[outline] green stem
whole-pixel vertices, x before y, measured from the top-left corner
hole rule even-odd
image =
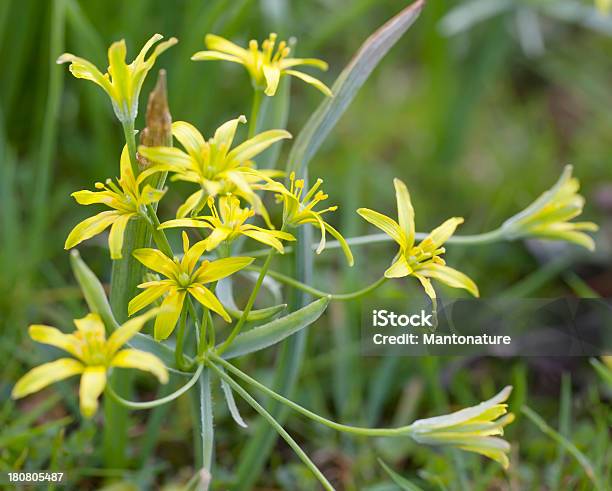
[[[380,287],[387,279],[387,278],[383,276],[374,282],[358,290],[349,293],[335,294],[330,293],[317,289],[299,281],[287,275],[271,270],[266,273],[271,277],[290,286],[301,290],[316,297],[322,298],[325,297],[329,297],[333,300],[345,301],[358,298]],[[250,266],[245,269],[256,271],[261,271],[261,268],[256,266]]]
[[[484,245],[509,239],[505,238],[501,228],[480,234],[451,236],[444,244],[463,245]],[[346,239],[346,242],[351,246],[369,245],[378,243],[389,242],[393,240],[391,237],[384,233],[375,233]],[[265,249],[261,250],[245,252],[249,257],[255,257],[262,256],[266,253]],[[340,248],[340,243],[335,240],[326,242],[326,249],[333,249]],[[430,234],[417,232],[415,235],[415,240],[423,240]],[[292,253],[295,249],[291,246],[285,246],[285,253]],[[313,244],[311,249],[316,250],[319,244]]]
[[[260,273],[241,316],[228,337],[217,350],[217,354],[222,354],[231,344],[235,338],[240,332],[247,319],[256,299],[258,293],[265,277],[272,259],[275,253],[275,249],[271,248],[260,270]]]
[[[255,134],[257,129],[257,123],[262,101],[263,93],[260,89],[255,89],[254,92],[251,113],[250,119],[249,121],[248,138],[252,138]]]
[[[178,369],[182,371],[186,371],[188,367],[185,362],[183,354],[184,346],[184,341],[186,326],[187,310],[187,306],[185,303],[180,314],[179,322],[179,326],[177,334],[177,338],[175,350],[175,362]]]
[[[106,390],[110,397],[120,404],[128,408],[136,410],[149,409],[168,403],[178,398],[196,384],[202,371],[204,366],[203,364],[199,364],[197,369],[189,381],[177,390],[166,396],[152,401],[140,402],[127,400],[118,395],[112,388],[111,384],[107,384]]]
[[[271,397],[312,420],[335,430],[356,435],[381,437],[386,436],[408,436],[410,433],[410,426],[395,428],[367,428],[341,424],[325,418],[307,409],[277,393],[240,370],[236,367],[215,354],[211,353],[209,358],[251,385],[265,393]]]
[[[122,122],[122,125],[131,165],[134,176],[136,177],[140,172],[136,156],[136,145],[134,129],[134,121],[130,120],[128,121]]]
[[[151,230],[151,233],[154,240],[159,249],[166,255],[171,258],[173,258],[174,254],[167,238],[163,229],[159,229],[160,223],[155,210],[151,204],[146,205],[147,212],[147,216],[149,219],[147,221]]]
[[[230,377],[221,370],[214,364],[209,362],[208,365],[218,376],[231,386],[234,391],[235,391],[273,427],[294,451],[302,461],[313,473],[326,490],[330,491],[334,491],[333,487],[326,478],[301,448],[299,445],[277,421],[271,414],[267,411],[244,389]]]

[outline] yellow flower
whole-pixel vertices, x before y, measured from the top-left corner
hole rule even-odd
[[[279,182],[266,178],[266,184],[259,187],[264,190],[274,192],[277,196],[277,200],[283,202],[283,226],[296,227],[306,224],[312,224],[321,230],[321,239],[316,251],[318,255],[324,250],[326,243],[326,232],[328,232],[340,243],[349,265],[353,267],[354,261],[351,250],[343,236],[332,226],[323,220],[322,216],[324,213],[337,210],[338,206],[333,206],[317,211],[313,208],[319,203],[327,199],[328,195],[319,189],[324,180],[318,179],[308,192],[303,197],[304,185],[304,180],[295,178],[295,173],[291,172],[290,177],[291,186],[289,190]]]
[[[199,259],[207,247],[206,240],[199,241],[191,247],[186,233],[183,231],[183,246],[184,254],[181,260],[176,258],[170,259],[158,250],[148,248],[138,249],[133,252],[133,256],[148,268],[163,275],[166,279],[142,283],[137,287],[146,289],[130,301],[128,307],[128,314],[132,315],[166,294],[161,306],[162,312],[157,316],[154,327],[154,335],[157,340],[166,339],[174,330],[184,304],[185,298],[188,293],[197,301],[207,308],[217,313],[228,322],[232,320],[217,297],[204,285],[226,277],[248,266],[255,259],[248,257],[232,257],[211,261],[205,260],[196,268]]]
[[[109,67],[107,73],[102,74],[96,66],[87,60],[68,53],[62,54],[57,60],[58,64],[70,62],[69,69],[75,77],[92,81],[104,89],[111,99],[114,111],[118,119],[123,123],[130,121],[134,121],[137,115],[139,94],[146,76],[155,63],[157,57],[163,52],[178,42],[174,37],[157,45],[151,55],[145,59],[148,52],[155,43],[164,37],[159,34],[155,34],[147,42],[132,63],[126,65],[126,44],[124,39],[113,43],[108,50]]]
[[[199,184],[201,189],[190,196],[177,212],[177,218],[183,218],[193,211],[196,212],[204,206],[206,197],[230,193],[237,195],[250,203],[256,212],[267,218],[267,214],[259,197],[255,194],[253,185],[262,180],[263,176],[276,175],[278,171],[254,170],[253,158],[274,143],[285,138],[291,138],[291,134],[284,130],[270,130],[261,133],[230,150],[234,139],[238,124],[246,122],[246,118],[241,116],[225,123],[217,129],[213,137],[206,141],[200,132],[191,124],[180,121],[173,123],[172,128],[173,135],[183,146],[184,150],[172,147],[139,147],[139,153],[155,165],[151,167],[175,173],[174,178]]]
[[[582,213],[585,201],[584,197],[578,194],[580,186],[578,179],[572,177],[572,165],[567,165],[559,179],[552,188],[546,191],[528,207],[502,224],[501,229],[507,239],[514,239],[528,237],[566,241],[580,245],[590,250],[594,250],[595,244],[592,238],[582,231],[598,231],[598,226],[592,222],[572,222],[568,221]]]
[[[112,333],[107,341],[105,334],[105,328],[101,318],[92,312],[83,318],[73,320],[78,330],[72,334],[66,334],[53,327],[42,325],[30,325],[29,330],[30,337],[35,341],[57,347],[69,353],[77,359],[63,358],[35,367],[18,380],[12,391],[12,397],[16,399],[36,392],[53,383],[81,373],[80,392],[80,408],[83,415],[88,418],[96,412],[98,405],[98,399],[106,386],[107,372],[113,367],[134,368],[152,373],[164,384],[168,382],[168,372],[163,363],[153,354],[135,349],[119,349],[143,327],[146,322],[157,313],[159,309],[153,309],[145,314],[129,320]]]
[[[223,242],[230,243],[238,237],[243,235],[272,247],[282,254],[284,250],[281,240],[294,241],[293,235],[283,231],[265,229],[245,222],[254,215],[254,211],[247,208],[241,209],[239,199],[231,195],[226,195],[219,198],[220,214],[217,208],[213,197],[208,197],[208,206],[211,212],[212,216],[197,216],[190,219],[178,219],[168,221],[162,224],[159,228],[185,227],[210,228],[211,233],[206,240],[207,245],[206,250],[211,251]]]
[[[105,184],[98,182],[94,186],[101,191],[82,190],[71,194],[78,203],[83,205],[98,204],[104,204],[113,210],[105,211],[84,220],[75,226],[68,236],[65,243],[65,249],[69,249],[90,238],[100,233],[108,227],[112,225],[108,240],[111,258],[119,260],[122,256],[122,248],[125,229],[130,219],[140,216],[144,211],[146,205],[158,202],[163,196],[166,190],[159,190],[147,184],[140,190],[141,185],[147,177],[156,172],[156,169],[148,169],[140,174],[135,179],[131,166],[127,147],[123,148],[120,161],[120,177],[117,185],[112,180],[108,179]]]
[[[507,386],[502,391],[492,398],[475,406],[463,409],[450,414],[416,421],[408,427],[412,438],[416,441],[423,444],[452,446],[467,451],[478,453],[498,462],[506,469],[509,465],[507,454],[510,450],[510,444],[497,436],[503,435],[503,428],[514,420],[514,415],[507,412],[507,404],[503,404],[508,398],[512,390],[512,386]]]
[[[211,34],[206,35],[205,40],[208,51],[201,51],[194,54],[191,59],[196,61],[207,60],[221,60],[235,62],[243,65],[249,72],[253,85],[257,91],[263,89],[266,96],[274,96],[277,90],[280,78],[285,75],[294,76],[317,88],[327,96],[333,95],[330,89],[319,80],[307,74],[293,69],[293,67],[304,65],[310,65],[326,71],[329,66],[324,61],[312,58],[289,58],[290,48],[285,41],[281,41],[275,49],[277,35],[273,33],[263,42],[260,51],[256,40],[250,40],[249,49],[245,49],[219,36]]]
[[[440,256],[446,251],[442,246],[454,232],[457,226],[463,222],[462,218],[455,217],[449,219],[435,229],[419,244],[415,246],[415,233],[414,212],[411,202],[409,193],[404,183],[398,179],[394,179],[398,214],[398,222],[373,210],[362,208],[356,210],[364,219],[379,228],[393,239],[401,247],[392,264],[385,272],[385,278],[397,278],[411,275],[419,280],[430,298],[435,299],[437,295],[431,284],[430,278],[435,279],[453,288],[464,288],[475,296],[479,295],[478,289],[474,282],[464,274],[445,265],[445,261]]]

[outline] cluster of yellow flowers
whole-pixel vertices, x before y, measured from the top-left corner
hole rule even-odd
[[[321,230],[317,254],[326,248],[326,233],[336,238],[350,266],[355,262],[347,240],[324,217],[338,206],[316,209],[328,197],[319,178],[311,187],[291,173],[288,187],[277,178],[285,177],[282,172],[257,168],[253,159],[273,144],[292,137],[284,128],[261,132],[234,146],[237,130],[247,120],[243,115],[222,124],[208,140],[191,123],[179,121],[172,124],[172,134],[181,147],[139,147],[137,152],[151,164],[142,171],[135,167],[128,143],[121,153],[119,180],[95,184],[96,191],[82,190],[72,195],[80,205],[102,204],[110,208],[80,222],[70,233],[64,246],[67,250],[111,227],[108,242],[112,260],[123,258],[124,233],[130,220],[144,220],[157,231],[173,228],[197,228],[208,232],[205,238],[191,245],[187,233],[182,231],[183,250],[180,256],[153,248],[142,248],[128,252],[148,269],[163,276],[137,285],[143,291],[129,302],[129,317],[161,299],[161,306],[126,322],[106,339],[107,327],[95,313],[76,321],[77,332],[69,335],[47,326],[30,326],[32,339],[55,346],[73,355],[77,360],[65,358],[34,368],[15,385],[13,397],[22,397],[70,375],[82,374],[80,397],[84,416],[93,415],[111,367],[134,367],[154,373],[163,384],[169,379],[165,365],[151,353],[121,347],[142,328],[147,320],[154,318],[154,339],[163,340],[172,334],[186,305],[194,300],[229,323],[231,317],[210,286],[250,265],[255,258],[229,255],[231,243],[242,236],[270,247],[272,252],[285,253],[285,242],[296,241],[290,230],[309,224]],[[415,277],[433,301],[437,297],[431,279],[478,296],[478,287],[469,277],[444,263],[444,245],[464,219],[456,217],[448,219],[417,244],[414,211],[406,184],[395,178],[394,183],[397,205],[397,220],[363,207],[357,211],[363,218],[386,233],[400,248],[384,276],[388,278]],[[150,39],[133,62],[127,65],[125,41],[113,43],[108,51],[109,67],[104,75],[90,62],[70,54],[61,55],[57,63],[69,62],[72,75],[95,82],[108,93],[118,120],[131,126],[137,116],[140,89],[157,56],[178,41],[173,38],[159,44],[147,59],[147,52],[163,37],[157,34]],[[328,64],[318,59],[289,58],[290,48],[284,41],[276,45],[275,33],[260,45],[252,40],[247,50],[218,36],[206,35],[207,50],[196,53],[193,60],[224,60],[242,64],[248,70],[254,89],[273,97],[282,76],[296,76],[332,97],[330,89],[317,79],[292,68],[306,64],[325,70]],[[493,438],[511,418],[491,422],[504,412],[509,388],[480,408],[414,424],[415,438],[427,443],[446,443],[480,453],[507,465],[507,443]],[[558,185],[523,213],[503,226],[510,238],[533,235],[564,239],[591,247],[593,239],[576,230],[594,230],[594,225],[567,221],[581,212],[583,201],[577,194],[577,183],[567,170]],[[151,185],[151,175],[169,172],[172,179],[193,183],[197,188],[178,209],[175,218],[159,225],[154,207],[166,192]],[[266,192],[273,193],[283,208],[281,228],[276,229],[261,197]],[[263,227],[250,223],[258,216],[263,219]],[[215,252],[217,259],[209,260],[207,254]]]

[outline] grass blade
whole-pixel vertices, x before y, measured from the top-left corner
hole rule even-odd
[[[552,439],[561,446],[574,457],[583,469],[588,478],[591,480],[595,488],[599,491],[605,491],[602,482],[595,472],[593,466],[589,460],[575,445],[562,435],[551,427],[536,413],[527,406],[521,408],[522,413],[536,425],[541,431]]]
[[[332,129],[351,103],[358,91],[381,60],[390,49],[401,37],[414,22],[423,8],[424,0],[417,0],[390,20],[370,36],[364,43],[348,65],[341,73],[332,87],[333,97],[325,99],[308,121],[298,136],[289,156],[287,167],[288,172],[294,171],[301,175],[308,164]]]

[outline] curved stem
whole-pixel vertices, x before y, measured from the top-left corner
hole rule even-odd
[[[271,277],[292,287],[297,288],[307,293],[320,298],[329,297],[333,300],[345,301],[358,298],[376,289],[384,283],[388,279],[383,276],[374,282],[360,289],[353,292],[337,294],[330,293],[314,288],[291,277],[275,271],[270,270],[266,273]],[[261,268],[256,266],[250,266],[244,269],[255,271],[261,271]]]
[[[258,293],[265,277],[272,259],[275,253],[275,249],[271,248],[265,260],[263,265],[260,269],[260,273],[256,282],[241,316],[228,337],[217,350],[217,354],[222,354],[230,345],[234,339],[240,332],[247,319],[256,299]]]
[[[148,220],[147,221],[150,227],[153,238],[156,244],[161,251],[170,258],[174,258],[174,254],[167,238],[163,229],[159,229],[160,223],[155,210],[152,205],[146,205]]]
[[[190,380],[184,385],[174,392],[162,398],[150,401],[143,402],[131,401],[125,399],[119,396],[112,388],[109,383],[106,387],[107,393],[118,403],[131,409],[135,409],[136,410],[153,408],[167,403],[177,398],[186,392],[197,383],[199,377],[202,372],[204,366],[203,364],[199,364],[197,369]]]
[[[177,334],[177,338],[175,350],[175,362],[179,370],[184,371],[188,368],[185,362],[183,355],[184,345],[184,341],[186,326],[187,311],[187,307],[188,306],[184,305],[181,312],[179,320],[179,326]]]
[[[122,125],[131,165],[134,176],[138,175],[140,171],[137,160],[136,155],[136,145],[134,129],[134,121],[124,121]]]
[[[269,413],[243,388],[214,364],[209,362],[208,365],[218,376],[226,382],[250,405],[271,425],[295,452],[302,461],[313,473],[326,490],[330,491],[334,491],[333,487],[326,478],[301,448],[299,445],[277,421],[273,416]]]
[[[259,89],[255,89],[254,92],[251,113],[249,123],[248,138],[252,138],[255,134],[257,129],[257,123],[262,101],[263,92]]]
[[[335,422],[325,418],[311,411],[288,399],[262,384],[217,355],[210,353],[209,358],[246,382],[260,390],[273,398],[305,416],[319,423],[338,431],[365,436],[410,436],[410,426],[395,428],[368,428],[346,425]]]
[[[459,235],[451,236],[444,244],[463,245],[484,245],[505,240],[511,240],[504,237],[503,230],[499,229],[479,234],[467,235]],[[384,233],[375,233],[346,239],[346,242],[351,246],[369,245],[378,243],[391,242],[393,239]],[[335,240],[326,242],[326,249],[333,249],[341,247],[340,243]],[[265,254],[266,250],[244,252],[250,257],[259,257]],[[415,237],[416,240],[423,240],[430,234],[416,232]],[[294,249],[292,246],[284,246],[285,253],[292,253]],[[313,244],[312,247],[315,251],[319,244]]]

